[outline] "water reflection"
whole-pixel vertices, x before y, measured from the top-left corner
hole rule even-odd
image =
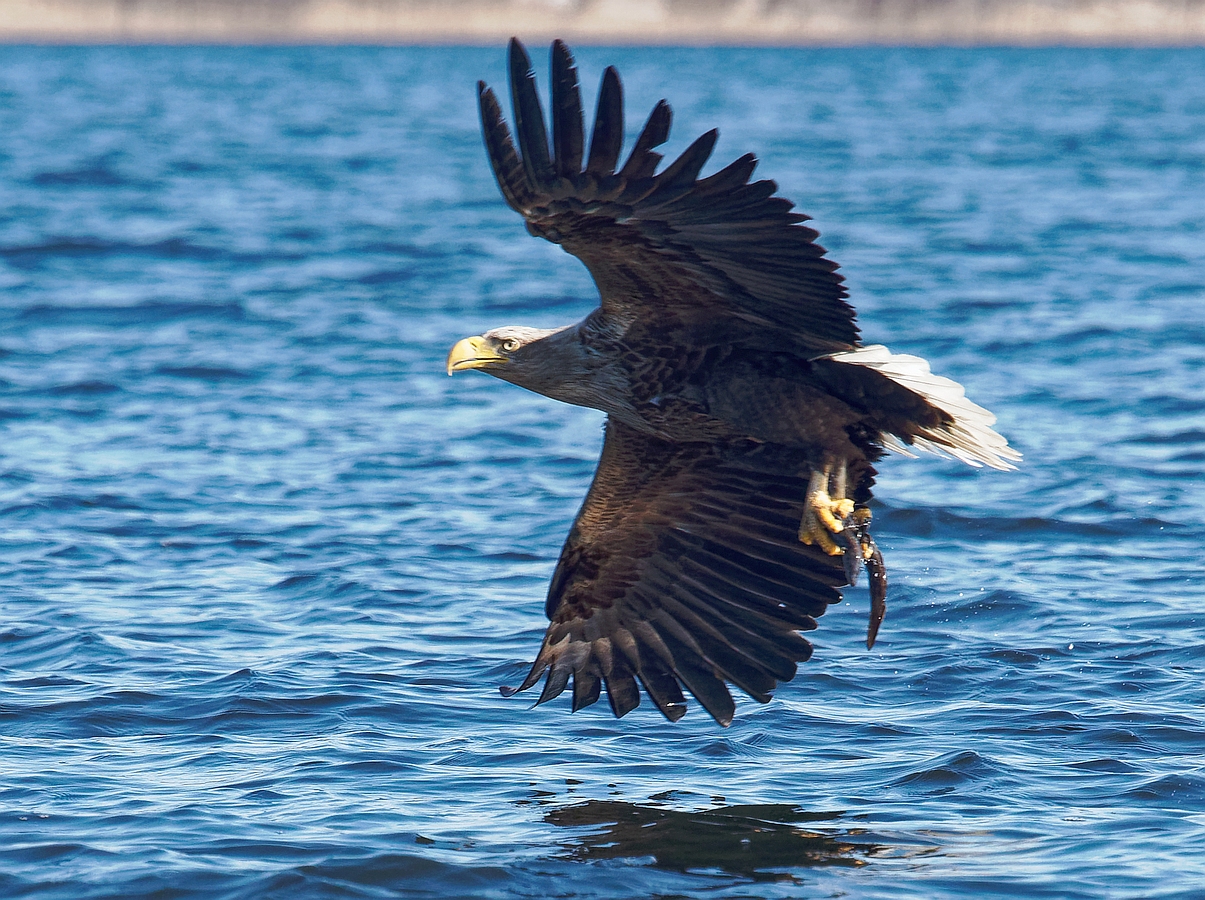
[[[888,849],[871,841],[859,829],[817,830],[817,823],[839,820],[841,812],[810,813],[790,805],[738,805],[688,812],[620,801],[591,800],[582,804],[548,810],[544,818],[552,825],[602,829],[592,834],[577,836],[563,844],[570,857],[580,860],[651,857],[656,867],[679,872],[721,872],[757,880],[789,879],[791,869],[819,866],[865,866],[868,858]]]

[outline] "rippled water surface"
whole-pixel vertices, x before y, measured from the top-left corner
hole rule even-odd
[[[536,709],[495,689],[521,677],[542,635],[544,586],[597,459],[601,419],[475,374],[446,378],[442,359],[453,340],[500,323],[567,323],[592,308],[593,287],[577,262],[527,234],[496,192],[476,129],[473,82],[503,80],[503,49],[0,49],[0,892],[6,897],[1007,897],[1205,897],[1205,52],[581,50],[588,99],[606,62],[620,65],[634,127],[661,95],[676,107],[671,151],[718,124],[720,163],[748,150],[817,223],[848,279],[867,339],[925,356],[991,409],[1026,460],[1020,473],[981,472],[933,458],[884,462],[875,517],[892,580],[889,615],[874,651],[864,648],[867,596],[861,587],[822,619],[813,660],[764,707],[744,699],[726,731],[697,709],[672,727],[648,704],[617,722],[603,703],[571,716],[567,697]]]

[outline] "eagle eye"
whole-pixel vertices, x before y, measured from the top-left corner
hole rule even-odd
[[[520,347],[520,341],[514,338],[510,338],[503,341],[501,345],[502,349],[507,352],[512,352],[516,350]]]

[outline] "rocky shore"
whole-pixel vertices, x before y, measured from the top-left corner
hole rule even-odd
[[[401,44],[426,43],[494,43],[514,33],[531,40],[559,36],[578,43],[790,45],[1015,45],[1164,46],[1205,45],[1205,0],[438,0],[69,0],[0,0],[0,42],[334,43]]]

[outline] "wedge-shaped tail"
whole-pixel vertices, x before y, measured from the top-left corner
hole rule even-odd
[[[913,430],[901,436],[904,442],[893,440],[890,432],[884,432],[882,443],[889,449],[912,457],[910,446],[953,457],[973,466],[985,465],[999,470],[1014,470],[1022,455],[1007,444],[1007,440],[990,427],[996,422],[995,414],[967,399],[963,386],[948,378],[932,373],[926,360],[912,355],[892,353],[883,345],[869,345],[849,351],[825,355],[825,359],[872,370],[923,399],[930,406],[945,414],[938,425],[916,425]]]

